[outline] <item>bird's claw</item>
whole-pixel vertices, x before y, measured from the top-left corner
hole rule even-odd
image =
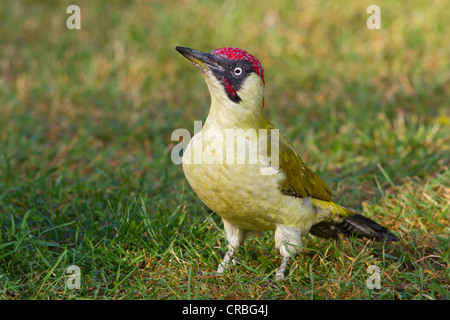
[[[220,276],[224,273],[216,272],[208,272],[200,271],[201,270],[197,271],[196,275],[198,276],[205,277],[215,277]]]

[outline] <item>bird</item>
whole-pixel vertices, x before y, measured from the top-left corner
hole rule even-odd
[[[304,236],[309,233],[322,238],[340,239],[340,235],[361,237],[382,241],[399,241],[398,237],[386,228],[350,208],[337,204],[334,200],[332,191],[325,181],[304,162],[287,136],[267,120],[263,112],[265,83],[263,67],[256,57],[244,50],[234,47],[226,47],[204,52],[176,45],[176,50],[191,62],[202,74],[210,93],[211,103],[208,115],[200,131],[192,137],[184,150],[182,158],[182,169],[189,184],[203,203],[222,218],[228,248],[214,275],[221,275],[231,264],[236,265],[236,252],[250,235],[273,230],[275,246],[282,258],[281,264],[275,271],[275,280],[284,280],[288,261],[301,250]]]

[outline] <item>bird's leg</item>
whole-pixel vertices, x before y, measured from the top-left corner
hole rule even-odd
[[[230,267],[230,260],[233,265],[237,263],[235,255],[236,250],[240,247],[246,238],[248,232],[245,230],[240,228],[224,219],[223,218],[225,233],[226,237],[228,241],[228,250],[224,257],[222,261],[219,265],[216,272],[206,274],[200,271],[197,272],[198,275],[217,276],[223,274],[224,271]]]
[[[229,243],[228,248],[229,248],[222,261],[219,265],[216,272],[209,272],[205,273],[201,271],[197,271],[197,275],[206,276],[218,276],[222,274],[229,267],[231,258],[233,257],[235,253],[235,249]],[[236,265],[236,259],[235,257],[232,261],[233,265]]]
[[[301,232],[298,228],[289,227],[281,225],[277,225],[275,232],[275,244],[277,249],[279,249],[280,253],[283,258],[280,267],[276,271],[276,280],[284,280],[285,276],[284,274],[290,257],[296,254],[299,250],[302,244],[301,239]]]
[[[282,262],[279,268],[277,268],[276,273],[276,280],[283,280],[285,279],[285,275],[284,275],[287,265],[288,261],[290,257],[286,256],[287,257],[283,257]]]
[[[219,265],[216,273],[218,274],[222,274],[229,266],[230,261],[233,256],[234,256],[235,252],[234,247],[230,244],[229,243],[228,248],[229,248],[222,261]],[[235,257],[232,261],[233,265],[236,265],[236,259]]]
[[[231,258],[233,258],[236,251],[241,245],[244,241],[247,236],[247,231],[244,230],[231,223],[224,219],[223,218],[225,232],[228,243],[228,250],[224,257],[222,262],[219,265],[216,273],[221,274],[229,267]],[[236,257],[232,261],[233,265],[236,265]]]

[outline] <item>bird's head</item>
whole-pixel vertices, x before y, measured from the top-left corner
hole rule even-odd
[[[256,111],[254,109],[264,107],[264,88],[265,84],[263,68],[259,61],[252,55],[242,49],[229,47],[217,49],[210,52],[206,53],[193,49],[182,47],[176,47],[176,50],[192,62],[202,73],[209,89],[212,101],[212,105],[219,105],[225,108],[229,108],[236,112],[237,109],[248,112]]]

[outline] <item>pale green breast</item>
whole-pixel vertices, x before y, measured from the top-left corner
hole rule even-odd
[[[303,199],[287,196],[280,191],[280,184],[285,178],[284,173],[274,169],[273,174],[261,174],[261,168],[270,168],[267,157],[258,154],[256,161],[251,155],[255,143],[246,139],[235,145],[234,159],[230,159],[230,154],[225,150],[219,151],[225,144],[216,134],[203,140],[201,135],[197,134],[190,142],[183,156],[183,170],[190,185],[204,203],[223,218],[242,228],[255,231],[274,230],[277,224],[306,226],[304,228],[309,228],[314,219],[311,206],[303,206]],[[242,163],[239,155],[245,154],[246,162]]]

